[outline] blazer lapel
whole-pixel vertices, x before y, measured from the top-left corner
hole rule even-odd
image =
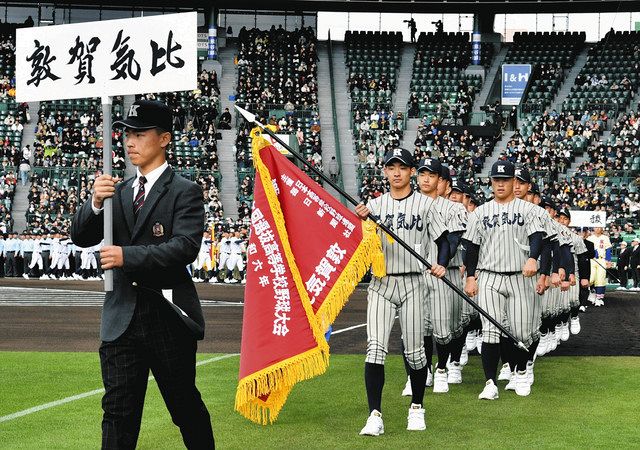
[[[169,182],[173,179],[173,171],[169,166],[162,174],[156,182],[151,190],[147,195],[144,203],[139,213],[133,229],[132,238],[132,242],[136,239],[140,233],[150,213],[155,207],[158,202],[167,191]],[[133,206],[131,206],[131,211],[133,211]]]
[[[133,210],[133,184],[136,178],[134,177],[126,182],[122,189],[120,193],[120,199],[123,212],[130,236],[132,234],[134,227],[135,220]]]

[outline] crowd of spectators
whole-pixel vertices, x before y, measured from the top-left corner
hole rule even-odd
[[[566,173],[577,153],[583,150],[577,147],[583,142],[589,143],[601,136],[601,131],[606,128],[608,117],[604,111],[590,113],[586,112],[580,119],[554,111],[545,111],[526,132],[521,127],[512,135],[501,157],[516,163],[526,164],[531,170],[547,172],[551,179],[556,179],[558,175]]]
[[[577,168],[577,173],[585,175],[590,174],[594,174],[601,177],[611,173],[621,172],[636,171],[640,170],[640,133],[638,133],[638,126],[640,125],[637,112],[623,113],[613,127],[609,138],[606,142],[601,140],[594,141],[587,149],[588,159]]]
[[[9,164],[8,160],[4,159],[0,166],[0,233],[6,233],[13,230],[13,218],[11,214],[11,209],[17,183],[15,167]]]
[[[625,223],[631,220],[636,221],[635,226],[639,226],[638,215],[640,211],[640,196],[638,192],[640,185],[640,179],[629,179],[625,181],[613,180],[607,177],[588,177],[574,176],[558,181],[546,182],[541,187],[544,193],[552,197],[558,205],[568,207],[572,209],[606,211],[608,223]]]
[[[237,101],[242,104],[278,105],[288,110],[303,109],[317,104],[317,39],[311,27],[287,31],[280,27],[273,26],[267,31],[262,31],[255,28],[250,30],[243,27],[238,34],[239,50],[237,58],[238,72]]]
[[[475,138],[468,129],[464,129],[461,133],[443,129],[441,123],[434,119],[429,121],[425,116],[418,126],[418,130],[414,146],[414,156],[417,160],[422,158],[429,157],[437,158],[450,168],[452,175],[469,182],[473,180],[474,176],[481,171],[487,156],[492,153],[495,142],[494,138],[481,137]]]

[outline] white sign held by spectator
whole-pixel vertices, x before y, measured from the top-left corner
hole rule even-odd
[[[16,39],[16,101],[22,102],[138,94],[141,93],[192,90],[197,88],[197,12],[191,12],[148,17],[18,29]]]
[[[570,227],[588,227],[592,228],[599,227],[606,227],[606,211],[594,211],[574,210],[570,210],[571,218]]]

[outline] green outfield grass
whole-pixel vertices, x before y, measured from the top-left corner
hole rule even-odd
[[[222,449],[383,448],[390,449],[434,447],[445,448],[640,448],[638,405],[640,401],[640,357],[561,357],[540,359],[536,367],[536,380],[531,397],[519,398],[512,392],[503,392],[504,382],[500,383],[500,399],[492,402],[477,400],[483,381],[478,357],[472,357],[464,372],[464,385],[451,386],[449,394],[436,396],[428,391],[425,400],[427,415],[427,432],[409,432],[405,431],[408,400],[399,395],[406,379],[398,356],[391,356],[388,361],[383,406],[386,435],[376,438],[357,436],[367,417],[363,378],[363,355],[332,356],[330,369],[325,375],[297,385],[275,425],[264,427],[249,422],[233,411],[238,363],[237,356],[198,367],[198,384],[211,413],[218,447]],[[101,387],[97,353],[36,353],[0,352],[0,417],[42,404],[96,389]],[[77,449],[100,448],[100,394],[0,423],[0,449]],[[139,444],[142,449],[181,449],[182,441],[163,404],[155,383],[150,382]],[[199,359],[207,359],[216,355],[199,355]]]

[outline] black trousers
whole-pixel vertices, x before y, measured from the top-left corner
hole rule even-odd
[[[634,267],[632,265],[631,269],[633,278],[634,286],[635,288],[640,287],[640,268]]]
[[[618,274],[620,282],[620,286],[622,287],[626,287],[628,282],[628,271],[621,267],[619,267],[618,270]]]
[[[7,252],[5,260],[5,277],[14,277],[18,276],[17,273],[17,267],[16,252]]]
[[[148,299],[139,295],[132,321],[125,333],[113,342],[103,342],[99,351],[105,393],[103,397],[102,449],[135,449],[139,433],[149,372],[153,373],[173,421],[180,429],[186,449],[211,449],[215,448],[210,416],[195,383],[195,360],[197,343],[186,327],[171,308],[156,299]]]

